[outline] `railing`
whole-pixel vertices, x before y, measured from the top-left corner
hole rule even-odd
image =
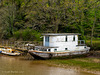
[[[42,42],[29,41],[1,41],[0,43],[0,47],[8,47],[12,48],[21,49],[33,48],[35,45],[42,45]],[[33,44],[34,46],[32,46]]]
[[[78,40],[78,45],[85,45],[85,40]]]

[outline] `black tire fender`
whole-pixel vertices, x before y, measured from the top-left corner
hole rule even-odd
[[[53,54],[52,55],[50,52],[49,57],[52,58]]]

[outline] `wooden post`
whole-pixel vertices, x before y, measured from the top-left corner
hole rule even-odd
[[[6,41],[6,46],[8,46],[8,41]]]
[[[12,41],[11,43],[11,49],[12,47]]]
[[[4,43],[2,40],[2,45],[3,47],[3,43]]]

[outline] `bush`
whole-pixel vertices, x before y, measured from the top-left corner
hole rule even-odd
[[[93,41],[93,46],[91,47],[90,42],[91,41],[87,41],[87,43],[85,43],[92,48],[90,49],[93,50],[100,50],[100,41],[98,39],[97,41]]]
[[[14,32],[14,36],[16,39],[17,40],[22,39],[24,41],[34,41],[32,40],[36,41],[40,41],[41,39],[40,38],[41,34],[37,31],[30,29],[23,29],[25,30],[21,30]]]
[[[16,40],[20,39],[20,37],[21,33],[18,31],[17,30],[14,34],[14,36],[16,39]]]

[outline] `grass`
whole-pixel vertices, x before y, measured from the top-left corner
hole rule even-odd
[[[100,70],[100,62],[93,61],[95,59],[93,58],[74,58],[76,59],[72,59],[60,60],[51,60],[53,61],[57,64],[69,65],[70,66],[78,67],[90,70]],[[99,61],[100,61],[100,59],[98,59]]]
[[[100,40],[94,40],[91,42],[96,43],[100,43]],[[90,40],[86,40],[87,43],[90,43]]]
[[[91,48],[92,51],[93,50],[100,50],[100,40],[94,40],[92,41],[93,45],[92,47],[91,47],[90,43],[90,40],[87,40],[86,42],[87,46],[90,46]]]

